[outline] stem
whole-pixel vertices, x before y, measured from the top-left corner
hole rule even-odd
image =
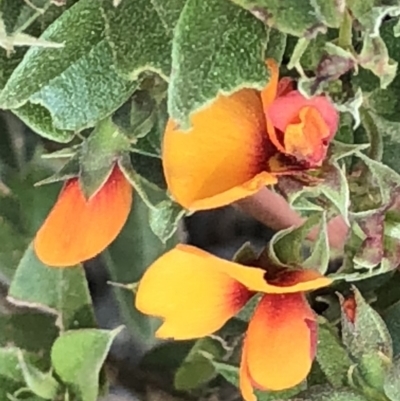
[[[373,119],[368,111],[365,107],[361,107],[360,110],[361,123],[368,135],[370,143],[369,153],[368,155],[372,160],[379,161],[382,159],[383,151],[383,144],[382,137]]]
[[[343,20],[340,26],[339,31],[338,45],[342,48],[346,50],[348,50],[352,48],[352,19],[350,14],[348,10],[346,9],[343,16]]]
[[[288,69],[290,70],[294,68],[298,68],[299,65],[300,67],[300,60],[303,55],[307,49],[308,46],[310,42],[310,40],[305,38],[299,38],[297,42],[292,54],[291,58],[287,66]],[[301,66],[300,69],[302,71]]]

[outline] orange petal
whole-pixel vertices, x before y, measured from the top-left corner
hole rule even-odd
[[[34,241],[34,248],[39,259],[44,263],[50,266],[61,267],[72,266],[95,256],[105,249],[116,237],[124,225],[130,211],[132,199],[132,187],[116,166],[101,189],[90,199],[86,200],[80,188],[78,179],[72,179],[67,182],[62,190],[56,203],[45,221],[39,230]]]
[[[246,198],[256,193],[267,185],[272,185],[277,182],[277,178],[268,172],[263,171],[242,185],[234,187],[217,195],[207,198],[197,200],[192,203],[190,209],[195,210],[205,210],[220,207],[231,203],[237,200]]]
[[[242,396],[245,401],[257,401],[257,397],[255,396],[252,381],[249,372],[247,363],[248,357],[247,346],[247,342],[245,338],[243,342],[241,361],[240,365],[239,378],[239,386]]]
[[[256,309],[253,317],[250,322],[246,338],[246,359],[248,372],[252,385],[259,389],[277,391],[290,388],[302,382],[308,376],[315,354],[317,335],[317,323],[313,312],[301,293],[280,295],[265,295],[260,302]]]
[[[357,304],[354,295],[350,295],[350,296],[342,301],[341,304],[343,312],[349,321],[353,324],[354,324],[356,316]]]
[[[181,245],[166,253],[150,266],[141,279],[136,297],[136,307],[145,314],[161,317],[165,321],[156,333],[157,337],[164,338],[172,338],[181,340],[201,337],[211,334],[221,327],[242,308],[252,294],[241,284],[227,274],[221,260],[205,252],[199,251],[192,247]]]
[[[190,210],[207,209],[228,204],[238,199],[249,195],[249,190],[234,188],[248,185],[251,180],[265,169],[265,120],[260,96],[257,91],[249,89],[243,89],[229,96],[219,96],[210,106],[195,113],[191,118],[192,128],[187,132],[179,130],[174,122],[170,120],[167,125],[163,141],[163,161],[164,171],[169,189],[175,199],[183,206]],[[269,183],[272,179],[268,176],[263,178]]]
[[[311,107],[317,110],[329,128],[330,134],[332,138],[338,129],[339,115],[331,102],[325,96],[318,96],[308,99],[303,96],[297,91],[292,91],[286,95],[276,98],[267,111],[268,114],[274,127],[283,132],[285,131],[287,126],[298,116],[301,109],[305,107]]]
[[[325,157],[328,144],[328,139],[330,135],[329,128],[328,126],[317,109],[313,107],[306,106],[299,111],[298,118],[293,121],[286,128],[284,135],[284,145],[286,153],[295,156],[297,160],[304,160],[314,164],[320,163]]]
[[[270,78],[268,83],[264,89],[261,92],[262,103],[265,110],[272,102],[275,98],[277,94],[278,87],[279,73],[279,67],[277,63],[274,59],[267,59],[266,64],[269,70],[270,74]]]

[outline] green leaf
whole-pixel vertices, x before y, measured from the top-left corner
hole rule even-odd
[[[164,374],[166,371],[175,372],[183,362],[194,345],[197,340],[190,340],[186,341],[175,341],[161,342],[150,349],[143,357],[140,362],[140,368],[153,371],[160,371]]]
[[[338,2],[331,0],[318,0],[314,1],[306,0],[287,0],[283,3],[279,0],[231,0],[247,9],[260,19],[269,25],[283,32],[296,36],[304,36],[311,37],[315,36],[320,32],[325,32],[327,25],[334,27],[338,27],[341,21],[343,9]]]
[[[397,71],[398,63],[389,58],[388,50],[384,41],[381,37],[375,37],[365,36],[364,42],[362,50],[359,56],[359,62],[361,66],[372,71],[377,76],[380,78],[380,87],[385,90],[391,82],[395,79]]]
[[[1,279],[7,282],[10,282],[20,259],[29,243],[29,238],[26,237],[25,233],[21,233],[20,230],[11,223],[5,219],[2,223],[0,229],[0,242],[3,244],[0,251],[0,275]],[[0,214],[3,215],[4,211]],[[2,203],[0,200],[0,206]]]
[[[316,387],[302,393],[300,397],[290,401],[370,401],[370,399],[352,389],[348,388],[337,389],[333,389],[327,386]]]
[[[160,0],[124,0],[118,7],[114,7],[111,1],[100,0],[106,22],[106,35],[112,49],[116,68],[119,74],[133,81],[143,71],[155,71],[165,78],[169,76],[171,68],[171,43],[176,22],[186,0],[171,0],[167,2]]]
[[[380,115],[372,112],[371,115],[376,125],[378,132],[382,134],[383,148],[382,162],[394,170],[398,173],[400,173],[400,161],[398,157],[400,150],[400,144],[397,137],[398,133],[400,129],[400,122],[396,122],[387,120]]]
[[[55,127],[64,130],[78,130],[95,125],[97,121],[109,115],[126,101],[137,85],[127,81],[118,76],[113,66],[111,50],[104,36],[104,23],[99,5],[97,0],[83,0],[78,2],[46,29],[41,38],[47,40],[59,42],[64,42],[65,46],[61,49],[47,49],[31,48],[26,54],[23,60],[14,71],[0,96],[0,103],[3,108],[18,108],[29,102],[42,105],[50,112]]]
[[[381,201],[382,205],[386,205],[391,202],[391,199],[393,195],[393,190],[400,185],[400,175],[390,168],[380,162],[371,159],[358,151],[357,157],[361,159],[368,167],[370,171],[374,177],[376,184],[379,188],[381,195]]]
[[[220,341],[207,337],[197,341],[181,365],[177,370],[174,377],[174,385],[177,390],[187,391],[190,390],[195,389],[208,382],[216,376],[216,371],[212,361],[210,359],[216,358],[217,359],[221,358],[224,354],[224,350]]]
[[[392,338],[393,344],[393,352],[395,356],[400,355],[400,302],[397,302],[389,307],[385,312],[383,316],[385,322]]]
[[[24,385],[24,379],[21,371],[19,367],[18,356],[19,349],[11,346],[6,348],[0,348],[0,395],[1,399],[5,401],[8,399],[8,395],[16,391]]]
[[[122,283],[131,283],[138,282],[145,271],[158,257],[174,246],[178,239],[174,235],[164,246],[150,228],[148,220],[149,211],[147,206],[138,195],[134,200],[132,209],[127,222],[118,237],[103,254],[104,261],[109,272],[112,281]],[[153,335],[159,324],[157,319],[149,317],[140,313],[134,306],[134,295],[129,291],[122,289],[114,288],[115,293],[121,309],[121,314],[124,322],[127,326],[128,330],[138,336],[143,341],[150,345],[155,341]]]
[[[113,116],[113,121],[128,138],[132,142],[131,147],[131,151],[142,155],[161,158],[161,144],[163,135],[168,117],[167,110],[166,93],[167,87],[165,82],[160,80],[155,79],[150,82],[143,81],[142,86],[150,84],[152,86],[147,90],[141,89],[135,92],[131,99],[120,108]]]
[[[392,401],[400,401],[400,359],[397,359],[393,364],[389,370],[384,382],[384,390],[387,397]]]
[[[0,19],[0,46],[9,52],[13,51],[14,47],[21,46],[28,46],[46,48],[56,48],[58,49],[64,47],[63,43],[55,42],[34,37],[30,35],[23,33],[18,33],[7,35],[4,30],[4,26],[2,26],[2,22]]]
[[[8,189],[5,193],[0,193],[0,215],[3,222],[0,226],[0,239],[3,244],[0,250],[0,274],[4,280],[9,284],[20,260],[33,236],[47,214],[53,204],[57,194],[58,186],[35,188],[33,186],[36,180],[42,178],[44,174],[48,174],[48,169],[36,169],[30,164],[25,165],[26,155],[19,154],[18,160],[21,167],[26,173],[19,171],[14,171],[8,174],[4,178],[4,182]],[[20,152],[22,149],[29,150],[18,140],[18,148]],[[17,136],[13,134],[13,139],[17,140]]]
[[[398,73],[396,77],[386,90],[380,88],[373,90],[379,85],[373,85],[372,88],[365,88],[365,90],[371,92],[366,97],[368,107],[369,107],[379,115],[391,121],[400,121],[399,115],[400,105],[397,94],[400,87],[400,76]],[[400,47],[399,40],[394,35],[394,28],[396,21],[392,20],[382,24],[380,31],[381,36],[387,48],[389,61],[399,63],[400,61]],[[362,72],[359,78],[354,80],[363,87],[368,80]],[[379,66],[380,59],[376,59]]]
[[[311,199],[320,199],[321,195],[327,198],[329,202],[343,217],[345,221],[348,221],[348,214],[350,199],[349,187],[344,169],[335,161],[332,160],[324,164],[317,173],[317,178],[322,179],[317,185],[309,186],[304,185],[299,181],[291,177],[282,177],[278,185],[279,190],[283,193],[293,207],[300,208],[302,198]]]
[[[82,327],[91,327],[95,326],[95,322],[85,275],[82,267],[77,266],[73,268],[63,269],[51,268],[41,263],[35,254],[32,243],[26,251],[20,262],[9,290],[9,299],[14,303],[18,305],[24,305],[36,308],[53,313],[58,315],[58,324],[61,330]]]
[[[364,299],[359,291],[354,286],[354,306],[354,319],[345,308],[343,299],[341,299],[342,309],[342,333],[343,343],[358,365],[359,372],[367,384],[378,391],[382,391],[384,378],[393,356],[393,351],[392,340],[388,330],[383,320],[379,315]]]
[[[82,401],[97,401],[99,390],[99,374],[114,339],[122,329],[119,328],[112,331],[92,329],[85,329],[69,331],[62,334],[56,341],[53,346],[51,353],[52,363],[57,374],[64,383],[70,386]]]
[[[273,262],[279,265],[294,266],[302,266],[309,268],[317,269],[322,272],[326,272],[329,261],[329,245],[327,248],[327,235],[325,217],[324,213],[315,213],[301,226],[294,228],[293,227],[277,232],[272,238],[269,243],[269,254]],[[320,234],[318,239],[315,244],[311,247],[311,254],[307,259],[304,247],[306,238],[312,228],[320,225]]]
[[[190,127],[190,114],[199,109],[208,106],[219,93],[229,94],[243,87],[262,89],[268,81],[269,73],[264,63],[263,55],[267,44],[268,34],[262,23],[253,18],[250,14],[228,1],[224,0],[210,0],[206,2],[197,0],[187,0],[176,27],[172,51],[172,72],[169,87],[168,107],[171,118],[186,129]]]
[[[284,54],[286,48],[287,40],[287,35],[276,29],[272,28],[269,30],[269,34],[267,48],[265,54],[265,59],[271,58],[275,60],[280,64],[281,64]]]
[[[110,175],[113,167],[116,161],[129,152],[130,144],[125,135],[121,133],[116,125],[110,119],[106,119],[99,122],[87,140],[84,142],[80,156],[80,174],[79,181],[84,194],[88,199],[93,196],[106,181]]]
[[[180,206],[176,203],[170,200],[165,200],[156,205],[154,209],[149,209],[149,223],[152,230],[163,243],[165,243],[173,236],[176,231],[178,227],[179,223],[185,215],[186,211]]]
[[[57,4],[50,0],[31,0],[29,3],[24,0],[3,0],[0,5],[0,13],[2,14],[6,29],[7,34],[25,31],[37,33],[37,32],[41,32],[56,19],[67,9],[79,0],[66,0],[61,4]]]
[[[78,150],[76,153],[72,154],[70,159],[62,166],[60,170],[50,176],[43,179],[35,183],[35,187],[40,187],[46,185],[59,182],[64,182],[69,179],[79,177],[80,169],[80,154]]]
[[[47,359],[50,348],[58,334],[58,330],[55,325],[55,316],[41,313],[30,310],[24,310],[23,312],[8,314],[4,315],[0,314],[0,346],[4,347],[11,346],[27,351],[32,355],[36,355],[40,357],[42,363],[44,368],[48,368],[47,363]]]
[[[26,387],[23,371],[20,365],[20,357],[22,354],[24,359],[32,368],[37,369],[35,364],[39,362],[37,357],[28,353],[22,351],[16,347],[10,346],[4,348],[0,348],[0,400],[13,400],[16,398],[12,398],[12,394],[23,393],[30,392],[31,397],[28,398],[24,397],[23,400],[43,401],[43,398],[33,396],[30,389]]]
[[[25,360],[23,353],[20,351],[18,355],[19,364],[25,381],[29,389],[35,394],[47,400],[54,400],[56,396],[59,389],[59,384],[54,378],[50,372],[44,373],[31,364]]]
[[[257,294],[252,297],[242,308],[235,317],[246,322],[250,321],[254,314],[255,309],[263,296],[263,294]]]
[[[325,375],[326,379],[333,388],[339,388],[347,384],[348,375],[353,363],[343,346],[337,334],[332,326],[324,319],[320,318],[318,333],[318,345],[316,359],[318,364]]]
[[[317,268],[320,273],[323,274],[327,273],[330,260],[330,250],[326,219],[322,217],[321,222],[319,229],[319,233],[317,238],[314,243],[311,251],[311,255],[305,260],[302,266],[306,268],[315,269]]]
[[[398,0],[387,1],[383,0],[352,0],[348,6],[354,17],[363,27],[368,35],[372,37],[377,37],[379,34],[379,29],[383,21],[386,16],[398,16],[400,13],[400,5]]]
[[[135,140],[145,137],[153,127],[156,121],[157,109],[157,105],[155,100],[148,91],[138,89],[132,96],[131,99],[115,112],[112,118],[113,121],[128,138]]]
[[[71,141],[75,134],[73,131],[59,129],[55,127],[50,113],[46,108],[39,104],[34,104],[29,101],[20,107],[11,111],[18,117],[29,127],[34,131],[43,137],[61,143],[67,143]]]
[[[18,48],[11,54],[6,54],[8,53],[0,48],[0,92],[4,88],[10,76],[14,70],[21,61],[27,49],[22,48]]]

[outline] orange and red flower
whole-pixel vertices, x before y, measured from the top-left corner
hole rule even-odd
[[[256,401],[253,388],[268,390],[280,390],[292,387],[303,381],[309,373],[315,353],[317,337],[317,324],[315,316],[304,296],[304,292],[330,285],[331,280],[312,270],[276,270],[275,266],[270,269],[246,266],[224,260],[189,245],[179,245],[162,256],[150,266],[140,282],[136,298],[136,307],[145,314],[157,316],[163,319],[163,323],[156,333],[157,337],[183,340],[197,338],[211,334],[220,328],[244,306],[256,292],[264,293],[250,321],[243,347],[240,371],[240,387],[245,401]]]
[[[91,198],[86,199],[81,189],[78,178],[71,179],[66,182],[60,194],[56,203],[37,233],[34,242],[34,249],[39,259],[44,263],[50,266],[63,267],[76,265],[95,256],[105,249],[116,237],[126,222],[131,207],[132,197],[132,188],[117,165],[115,165],[106,181]]]
[[[321,95],[308,100],[296,90],[292,89],[291,81],[285,78],[278,82],[278,66],[273,60],[266,60],[271,74],[270,81],[264,90],[242,89],[228,96],[221,95],[209,106],[195,113],[191,119],[192,128],[187,132],[180,130],[175,122],[169,119],[163,141],[163,166],[169,189],[178,203],[190,210],[209,209],[225,205],[253,194],[266,185],[275,184],[279,175],[292,173],[317,167],[321,164],[326,155],[327,148],[337,129],[338,123],[338,113],[328,99]]]

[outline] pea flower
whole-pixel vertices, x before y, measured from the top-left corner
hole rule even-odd
[[[34,242],[34,249],[39,259],[44,263],[50,266],[61,267],[72,266],[95,256],[107,247],[116,237],[126,222],[131,207],[132,197],[132,188],[117,165],[115,165],[106,181],[91,198],[86,199],[81,189],[78,178],[71,179],[66,182],[54,206],[36,235]]]
[[[179,245],[155,261],[145,273],[139,284],[136,300],[136,306],[142,313],[163,318],[163,323],[155,334],[160,338],[172,338],[178,340],[192,339],[206,336],[219,329],[244,306],[255,293],[264,293],[250,321],[243,346],[240,370],[240,388],[245,401],[257,401],[252,388],[264,390],[283,390],[294,386],[302,382],[310,371],[316,348],[317,334],[317,323],[314,313],[305,298],[304,292],[330,285],[331,280],[312,270],[277,270],[276,265],[266,269],[258,267],[245,266],[218,258],[206,252],[189,245]]]
[[[176,123],[170,119],[167,124],[163,141],[163,166],[169,189],[176,201],[189,210],[209,209],[225,205],[254,194],[265,185],[276,184],[278,175],[291,174],[320,166],[326,155],[327,148],[338,127],[338,113],[328,99],[321,95],[308,100],[293,88],[286,77],[278,83],[278,65],[270,58],[266,63],[270,71],[270,79],[268,84],[261,92],[254,89],[242,89],[228,96],[219,95],[213,103],[197,112],[191,118],[191,129],[187,132],[180,130]]]

